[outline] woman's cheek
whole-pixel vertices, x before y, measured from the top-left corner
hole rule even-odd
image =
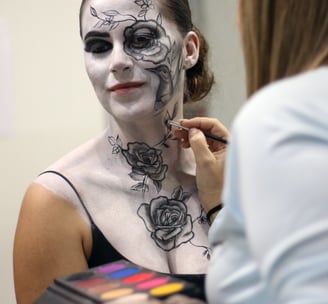
[[[95,88],[101,88],[106,89],[105,86],[107,78],[108,74],[107,76],[106,69],[104,68],[104,64],[100,64],[93,61],[86,63],[86,68],[88,76],[90,80],[94,87]]]

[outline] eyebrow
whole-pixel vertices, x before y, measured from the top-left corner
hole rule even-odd
[[[93,31],[89,31],[91,32],[88,32],[84,38],[84,40],[85,40],[91,37],[98,37],[105,38],[109,38],[109,33],[107,32]]]

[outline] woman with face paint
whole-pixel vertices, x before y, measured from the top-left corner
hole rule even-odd
[[[109,117],[108,127],[99,135],[73,151],[47,168],[29,187],[24,198],[16,233],[14,249],[14,272],[17,303],[30,303],[44,291],[54,278],[81,271],[87,268],[123,259],[160,272],[185,275],[201,282],[211,255],[207,237],[209,225],[206,216],[207,210],[199,204],[199,196],[206,195],[197,192],[195,180],[195,164],[192,151],[180,148],[178,141],[172,135],[168,121],[182,119],[184,103],[199,100],[207,95],[213,83],[213,78],[207,67],[207,45],[203,36],[192,24],[188,0],[83,0],[80,11],[80,32],[84,47],[86,70],[99,100]],[[221,184],[216,188],[215,201],[221,201]],[[222,135],[227,137],[228,131],[222,126]],[[226,150],[222,143],[222,153]]]

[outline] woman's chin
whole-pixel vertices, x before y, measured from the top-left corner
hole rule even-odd
[[[154,118],[158,118],[161,113],[167,113],[164,107],[160,109],[155,109],[154,102],[147,104],[138,102],[120,103],[113,102],[110,106],[105,107],[105,109],[111,116],[117,120],[128,122],[135,122],[139,121],[150,120]]]

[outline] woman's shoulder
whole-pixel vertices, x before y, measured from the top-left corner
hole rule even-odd
[[[104,141],[106,141],[106,132],[102,132],[78,146],[64,155],[49,166],[44,170],[60,170],[58,171],[64,170],[68,170],[69,168],[73,168],[77,166],[82,166],[85,162],[89,162],[98,158],[99,156],[99,152],[103,150]]]
[[[105,135],[103,131],[101,134],[93,138],[82,144],[65,155],[46,168],[32,181],[32,185],[37,185],[42,187],[63,200],[68,201],[81,208],[81,200],[79,196],[82,186],[88,178],[93,170],[96,171],[101,164],[102,159],[98,156],[103,152],[102,142],[106,140]]]

